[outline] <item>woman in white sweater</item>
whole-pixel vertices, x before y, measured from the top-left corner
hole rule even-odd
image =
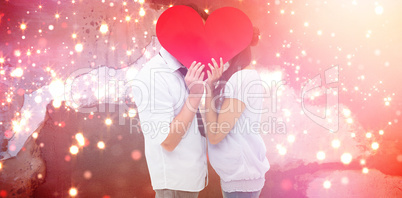
[[[207,71],[208,76],[207,85],[207,94],[205,103],[206,113],[207,137],[209,141],[208,150],[209,159],[212,166],[220,177],[223,196],[229,198],[247,198],[251,198],[258,197],[265,182],[265,173],[269,170],[270,166],[266,156],[266,148],[262,139],[259,133],[260,129],[263,98],[265,91],[262,82],[258,73],[251,64],[251,51],[250,46],[255,45],[258,41],[258,34],[255,33],[251,45],[229,61],[229,67],[225,72],[222,59],[220,61],[220,65],[214,60],[212,60],[213,65],[209,65],[212,72]]]

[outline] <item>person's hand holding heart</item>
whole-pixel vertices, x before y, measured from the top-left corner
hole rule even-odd
[[[195,10],[187,6],[180,5],[172,7],[163,12],[159,18],[156,25],[156,32],[158,39],[162,46],[188,69],[193,61],[200,62],[207,66],[211,61],[211,57],[218,61],[222,56],[223,62],[227,62],[247,47],[251,42],[253,35],[253,27],[249,18],[241,10],[231,7],[226,7],[220,8],[211,13],[205,23]],[[209,67],[205,67],[204,71],[209,70]]]

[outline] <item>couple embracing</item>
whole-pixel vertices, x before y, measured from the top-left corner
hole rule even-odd
[[[265,182],[265,174],[270,167],[266,155],[266,148],[259,132],[263,98],[265,91],[258,73],[251,63],[251,46],[258,42],[258,34],[256,28],[251,44],[224,65],[222,58],[218,60],[211,59],[208,70],[205,70],[206,65],[194,61],[188,68],[162,47],[158,55],[152,58],[137,74],[137,83],[134,89],[134,99],[137,105],[141,128],[144,135],[145,145],[145,154],[153,188],[157,198],[162,197],[198,197],[198,193],[205,188],[208,182],[207,155],[212,166],[219,176],[223,197],[258,197]],[[205,108],[204,112],[205,126],[199,109],[203,94],[205,98]],[[207,16],[204,12],[193,6],[192,8],[198,12],[205,22]]]

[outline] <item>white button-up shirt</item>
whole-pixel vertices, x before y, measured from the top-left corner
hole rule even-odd
[[[138,72],[133,88],[135,102],[137,106],[142,131],[144,135],[145,143],[145,153],[152,184],[154,190],[159,189],[166,189],[196,192],[201,191],[206,185],[207,169],[206,146],[206,139],[199,133],[197,120],[195,115],[188,131],[174,150],[170,152],[165,150],[161,145],[168,135],[170,130],[170,124],[173,119],[181,110],[187,98],[188,94],[184,80],[184,77],[178,70],[182,65],[170,54],[165,49],[161,48],[160,53],[154,57]]]

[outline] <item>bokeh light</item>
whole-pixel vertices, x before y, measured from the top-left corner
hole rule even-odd
[[[335,139],[331,142],[331,146],[334,148],[339,148],[341,144],[340,141],[341,140]]]
[[[75,45],[75,51],[80,52],[84,51],[83,50],[83,44],[79,43]]]
[[[346,153],[342,154],[341,158],[341,162],[346,165],[351,163],[351,162],[353,158],[351,154],[349,153]]]
[[[329,180],[325,180],[327,181],[324,181],[323,186],[326,190],[327,189],[331,188],[331,182]]]
[[[72,197],[76,197],[78,194],[78,190],[75,188],[73,187],[69,189],[69,195]]]
[[[73,155],[77,155],[79,151],[79,148],[75,145],[74,145],[70,147],[70,153]]]
[[[379,147],[379,143],[375,142],[374,141],[371,145],[371,146],[373,150],[377,150]]]
[[[75,138],[77,141],[79,145],[80,147],[81,145],[81,147],[85,145],[85,139],[82,133],[77,133],[75,136]]]
[[[102,141],[100,141],[97,143],[97,147],[100,149],[104,149],[105,147],[105,143]]]
[[[102,34],[106,34],[109,30],[109,28],[107,24],[102,24],[100,27],[100,31]]]
[[[20,29],[24,31],[25,29],[26,31],[27,25],[24,23],[23,23],[20,25]]]
[[[325,153],[326,152],[320,151],[319,151],[316,156],[318,160],[324,160],[326,156]]]
[[[112,120],[109,118],[108,117],[105,121],[106,126],[107,125],[111,125],[112,124]]]
[[[22,77],[24,72],[22,68],[18,68],[14,69],[11,73],[11,76],[14,77]]]

